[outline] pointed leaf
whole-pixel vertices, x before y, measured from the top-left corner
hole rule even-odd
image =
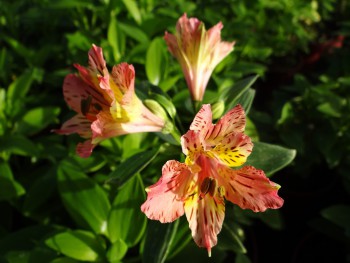
[[[248,115],[249,112],[253,102],[255,95],[255,90],[254,90],[250,88],[244,92],[239,98],[232,103],[229,104],[228,109],[232,109],[234,107],[238,104],[242,104],[241,105],[244,109],[246,114]]]
[[[138,24],[141,24],[142,20],[141,22],[142,19],[140,11],[135,0],[122,0],[127,9],[134,19]]]
[[[65,160],[60,163],[58,170],[58,188],[63,202],[67,210],[75,221],[82,226],[90,228],[96,233],[107,234],[107,219],[110,208],[110,204],[106,194],[102,188],[80,171],[80,168],[72,162]]]
[[[245,165],[251,165],[258,169],[262,169],[267,175],[271,175],[277,171],[288,165],[288,164],[292,162],[296,155],[296,151],[293,149],[289,149],[276,145],[266,143],[258,142],[254,142],[253,150],[250,156],[249,156]]]
[[[120,261],[125,255],[128,249],[128,247],[123,240],[119,239],[115,241],[109,249],[107,253],[107,257],[110,263],[115,263],[120,262]]]
[[[116,170],[112,172],[109,176],[108,183],[115,183],[119,185],[120,187],[133,177],[136,173],[138,173],[144,169],[158,154],[159,152],[159,147],[154,148],[154,149],[138,153],[132,156],[119,165]]]
[[[192,239],[191,232],[190,232],[187,219],[184,217],[182,217],[178,219],[179,223],[179,225],[174,238],[173,242],[171,243],[169,255],[169,259],[173,257],[183,250],[188,244]]]
[[[321,211],[322,216],[337,225],[341,227],[346,229],[350,234],[350,206],[346,205],[333,205]]]
[[[18,197],[24,194],[25,194],[25,190],[22,186],[22,185],[17,182],[14,178],[12,173],[11,168],[6,162],[0,160],[0,201],[5,200],[10,200],[10,199]]]
[[[163,79],[166,71],[167,63],[167,57],[165,54],[165,44],[163,40],[163,39],[158,37],[153,40],[150,45],[147,51],[146,58],[146,73],[149,81],[154,85],[158,85]]]
[[[128,247],[135,246],[141,239],[145,231],[147,220],[143,213],[141,212],[140,208],[146,197],[145,196],[144,186],[139,174],[127,182],[120,190],[114,200],[108,222],[109,235],[111,242],[115,242],[120,239],[124,241]]]
[[[231,250],[236,253],[245,254],[247,251],[242,242],[239,236],[232,230],[230,226],[226,225],[228,224],[226,223],[223,224],[223,229],[219,235],[219,239],[220,241],[218,245],[220,248]]]
[[[252,85],[257,79],[259,75],[253,75],[239,81],[232,86],[230,87],[225,88],[221,93],[221,99],[225,101],[227,106],[227,110],[232,108],[231,104],[236,105],[238,100]]]
[[[34,108],[26,112],[26,113],[21,119],[18,123],[18,125],[17,132],[21,134],[28,135],[32,135],[38,132],[46,127],[55,120],[55,119],[60,112],[60,108],[54,107],[37,107],[39,108]]]
[[[107,37],[109,45],[112,47],[114,59],[117,63],[121,58],[124,53],[125,48],[125,44],[126,42],[124,33],[120,30],[118,22],[116,18],[116,16],[112,11],[110,18],[110,22],[108,28]]]
[[[0,152],[4,151],[13,154],[25,156],[36,156],[38,155],[38,151],[36,145],[30,140],[20,135],[9,135],[5,137],[0,137]]]
[[[150,41],[148,35],[141,30],[140,28],[130,25],[122,23],[119,23],[119,26],[122,31],[128,36],[132,38],[141,43],[146,44]]]
[[[167,258],[170,248],[175,236],[179,222],[177,219],[175,222],[163,224],[157,221],[151,220],[148,223],[146,237],[143,254],[143,263],[163,263]]]
[[[65,255],[74,259],[85,261],[95,261],[103,258],[104,250],[96,236],[92,233],[87,231],[78,230],[72,231],[68,230],[68,231],[57,234],[45,240],[45,244],[51,248]]]

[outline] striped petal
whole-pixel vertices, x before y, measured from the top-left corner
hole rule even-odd
[[[90,86],[86,83],[79,77],[73,74],[68,74],[64,80],[63,89],[64,97],[66,102],[72,109],[78,113],[85,112],[82,108],[82,101],[88,99],[86,98],[91,97],[90,105],[87,106],[97,109],[101,109],[106,108],[109,106],[107,102],[101,94],[95,89]]]
[[[237,105],[223,116],[216,124],[216,126],[221,126],[219,135],[220,137],[224,137],[232,132],[244,132],[245,127],[246,123],[245,113],[243,108],[241,105]],[[208,136],[208,139],[210,139],[210,136]]]
[[[142,212],[144,212],[148,218],[158,220],[163,223],[171,222],[184,214],[184,208],[183,204],[185,195],[187,194],[186,190],[191,186],[191,180],[190,171],[187,166],[179,162],[173,160],[167,162],[163,167],[162,172],[162,176],[157,183],[147,188],[147,199],[141,207]]]
[[[190,126],[190,130],[197,131],[201,132],[201,133],[203,136],[204,139],[206,135],[208,131],[208,130],[212,129],[213,124],[212,123],[212,113],[210,104],[204,104],[196,115],[193,121]]]
[[[250,137],[242,133],[233,133],[227,136],[222,139],[220,143],[215,146],[213,146],[212,150],[208,154],[214,157],[221,163],[231,167],[235,167],[243,165],[246,161],[247,158],[250,154],[252,150],[253,146]]]
[[[233,203],[238,205],[244,209],[250,209],[256,212],[263,212],[268,208],[275,209],[280,208],[283,204],[283,199],[279,197],[277,193],[280,186],[269,180],[262,170],[258,170],[251,166],[246,166],[238,170],[234,170],[222,165],[218,165],[218,184],[223,186],[225,189],[225,198]]]
[[[86,119],[86,117],[80,114],[77,114],[63,124],[61,128],[58,130],[52,130],[58,134],[62,134],[66,135],[74,133],[80,134],[79,135],[84,138],[87,138],[91,136],[91,124],[92,122]]]
[[[216,194],[215,199],[208,194],[201,199],[197,193],[196,195],[193,195],[185,201],[185,211],[186,215],[192,234],[193,239],[199,247],[205,247],[208,251],[209,256],[211,256],[211,248],[217,244],[217,235],[221,230],[225,214],[225,210],[224,199]]]

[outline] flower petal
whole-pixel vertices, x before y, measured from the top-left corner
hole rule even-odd
[[[201,137],[200,133],[195,131],[189,130],[187,133],[182,136],[181,135],[181,140],[182,150],[185,155],[187,155],[186,162],[186,164],[193,164],[196,160],[199,155],[204,149],[201,141]]]
[[[147,199],[141,207],[142,212],[144,212],[148,218],[158,220],[163,223],[171,222],[184,214],[184,206],[183,208],[184,197],[187,193],[188,187],[190,187],[191,181],[191,173],[185,164],[173,160],[167,162],[163,167],[162,172],[162,176],[157,183],[147,188],[146,190],[148,194]]]
[[[208,154],[212,154],[212,156],[217,158],[220,162],[228,166],[233,167],[241,166],[245,163],[247,158],[250,154],[252,150],[253,146],[250,137],[242,133],[234,133],[225,136]]]
[[[190,130],[196,131],[200,131],[204,136],[205,138],[205,134],[207,133],[207,130],[211,129],[213,125],[212,122],[212,113],[210,104],[204,104],[196,115],[192,123],[191,122]]]
[[[104,58],[102,48],[97,46],[93,44],[91,49],[90,49],[88,53],[89,59],[89,68],[93,71],[98,72],[101,76],[105,76],[108,75],[108,71],[106,67],[106,63]]]
[[[64,80],[63,89],[64,97],[66,102],[72,109],[78,113],[82,113],[81,104],[84,99],[86,100],[91,95],[91,106],[95,108],[98,104],[100,108],[104,108],[108,107],[108,103],[100,93],[93,88],[87,84],[79,77],[73,74],[68,74]]]
[[[84,158],[88,158],[91,154],[93,150],[96,145],[92,144],[91,141],[92,140],[87,140],[83,143],[78,143],[77,147],[76,148],[76,152],[80,157]]]
[[[244,132],[245,127],[246,123],[245,112],[242,106],[238,104],[237,106],[236,106],[224,115],[216,124],[217,126],[221,126],[219,136],[223,137],[232,132]],[[207,137],[210,138],[210,136]]]
[[[52,130],[58,134],[62,134],[66,135],[74,133],[78,133],[81,137],[86,138],[90,137],[91,135],[91,121],[87,120],[86,117],[80,114],[77,114],[63,124],[61,128],[58,130]]]
[[[224,186],[225,190],[225,198],[233,203],[238,205],[244,209],[250,209],[256,212],[263,212],[268,208],[275,209],[280,208],[283,204],[283,199],[278,196],[277,192],[280,187],[279,185],[272,182],[268,179],[262,170],[258,170],[251,166],[246,166],[238,170],[233,170],[225,166],[221,165],[218,168],[218,184]]]
[[[214,198],[207,194],[203,198],[199,198],[199,194],[195,194],[188,198],[185,202],[185,211],[186,215],[194,240],[199,247],[205,247],[208,251],[209,257],[211,254],[211,248],[217,244],[217,235],[221,230],[225,214],[225,207],[223,197],[219,197],[217,193]]]

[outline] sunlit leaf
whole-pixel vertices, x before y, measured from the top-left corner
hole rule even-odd
[[[136,1],[134,0],[122,0],[122,1],[134,19],[138,24],[141,24],[142,20],[141,14]]]
[[[157,85],[161,82],[164,77],[166,71],[167,63],[167,57],[165,54],[165,44],[163,39],[158,37],[153,40],[150,45],[147,51],[146,58],[146,72],[148,79],[153,85]]]
[[[55,120],[57,116],[60,112],[60,109],[56,107],[37,107],[39,108],[34,108],[28,111],[21,119],[18,123],[17,132],[21,134],[30,135],[34,134],[38,132],[46,127]]]
[[[262,169],[267,175],[270,175],[277,171],[281,169],[292,162],[296,155],[296,151],[292,149],[288,149],[280,146],[266,143],[259,142],[255,142],[254,145],[253,150],[250,156],[249,156],[245,165],[251,165],[258,169]]]
[[[124,53],[125,47],[125,37],[124,33],[120,30],[118,22],[115,14],[113,12],[110,17],[110,20],[108,28],[107,37],[109,45],[112,47],[114,60],[117,62],[120,61],[120,60]]]
[[[104,250],[100,242],[97,238],[93,233],[87,231],[77,230],[72,231],[68,230],[65,232],[59,233],[45,240],[46,245],[60,253],[74,259],[86,261],[95,261],[103,258],[104,254]]]
[[[73,165],[75,164],[66,160],[61,162],[58,171],[58,188],[63,202],[67,210],[75,221],[82,226],[90,228],[96,233],[107,234],[107,219],[110,208],[110,204],[106,194],[102,188],[84,174],[80,169],[78,165]]]
[[[118,263],[125,255],[128,249],[128,247],[123,240],[119,239],[115,241],[109,249],[107,253],[107,257],[110,263]]]

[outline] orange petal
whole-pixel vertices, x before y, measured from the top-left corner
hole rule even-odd
[[[162,172],[162,176],[157,183],[147,188],[146,190],[148,194],[147,199],[140,209],[146,214],[146,216],[151,219],[158,220],[163,223],[174,221],[184,213],[183,201],[191,182],[191,173],[185,164],[173,160],[167,162],[163,167]]]
[[[217,244],[217,235],[221,230],[225,214],[225,209],[224,202],[223,198],[218,196],[217,193],[214,199],[208,194],[203,197],[205,198],[199,198],[198,193],[188,198],[185,202],[185,211],[186,215],[192,234],[193,239],[199,247],[205,247],[208,251],[209,257],[211,254],[211,248]]]
[[[218,168],[218,178],[219,184],[225,187],[225,198],[233,203],[238,205],[244,209],[250,209],[256,212],[263,212],[268,208],[275,209],[280,208],[283,204],[283,199],[279,197],[277,192],[280,187],[279,185],[272,182],[268,179],[262,170],[258,170],[251,166],[246,166],[238,170],[233,170],[225,166],[221,165]]]

